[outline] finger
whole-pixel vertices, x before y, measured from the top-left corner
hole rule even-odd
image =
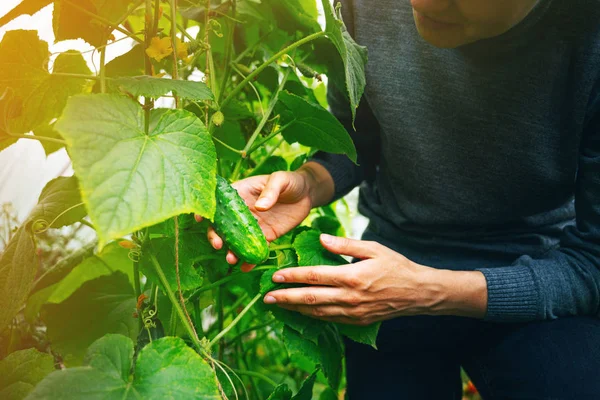
[[[226,256],[226,261],[231,265],[235,265],[239,261],[236,255],[230,251],[229,250]]]
[[[322,234],[320,237],[321,242],[324,247],[332,253],[354,257],[360,259],[365,259],[374,258],[381,253],[383,246],[376,242],[357,240],[333,236],[326,234]]]
[[[241,271],[246,273],[252,271],[256,265],[254,264],[249,264],[245,262],[241,265]]]
[[[302,288],[294,288],[275,291],[267,293],[264,298],[264,302],[267,304],[301,305],[342,304],[343,300],[344,294],[339,288],[327,287],[304,287]]]
[[[215,250],[220,250],[223,246],[223,241],[214,230],[212,227],[209,227],[207,231],[207,237],[209,241],[212,245]]]
[[[334,266],[315,266],[313,267],[300,267],[284,269],[277,271],[272,278],[273,282],[280,283],[301,283],[313,285],[336,286],[344,286],[344,275],[349,273],[346,267]]]
[[[274,173],[270,175],[270,176],[261,194],[257,200],[255,204],[255,208],[260,211],[266,211],[272,208],[276,204],[279,197],[284,188],[287,184],[289,180],[289,176],[284,173]]]
[[[344,320],[357,322],[359,318],[354,318],[348,315],[348,309],[343,307],[332,305],[311,306],[293,305],[280,305],[280,307],[291,311],[295,311],[307,316],[320,319],[337,321]]]
[[[199,223],[203,221],[203,217],[201,215],[195,214],[194,217],[196,221],[197,222]]]

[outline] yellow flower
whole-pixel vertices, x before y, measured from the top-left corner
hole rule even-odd
[[[173,50],[171,44],[170,38],[166,37],[162,38],[154,37],[151,41],[151,45],[146,50],[146,54],[151,58],[155,59],[156,61],[160,61],[171,54]]]
[[[151,42],[151,45],[146,50],[147,55],[151,58],[155,59],[156,61],[160,61],[166,57],[170,56],[173,52],[172,43],[170,37],[166,37],[162,38],[154,37]],[[186,59],[188,56],[188,43],[184,43],[178,38],[176,38],[177,59],[180,60]]]
[[[180,39],[176,37],[176,41],[177,57],[178,60],[182,60],[188,57],[188,43],[181,42],[181,40]]]

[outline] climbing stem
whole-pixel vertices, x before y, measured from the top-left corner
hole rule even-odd
[[[205,354],[199,339],[196,335],[194,328],[190,324],[178,300],[172,290],[162,268],[159,263],[155,255],[150,253],[150,259],[153,265],[157,275],[171,303],[186,331],[197,349],[203,354]]]
[[[208,347],[212,347],[212,346],[220,341],[220,339],[224,337],[245,315],[255,304],[262,297],[262,293],[258,293],[250,302],[231,323],[211,340]]]
[[[319,38],[325,35],[325,32],[321,31],[308,36],[288,46],[277,53],[265,62],[250,74],[231,91],[221,104],[221,108],[226,106],[245,86],[272,63],[278,60],[282,56],[301,46]]]
[[[285,73],[279,86],[273,96],[270,102],[268,110],[266,111],[257,127],[242,152],[242,156],[237,162],[232,175],[231,180],[235,181],[239,178],[243,161],[247,158],[248,153],[253,146],[273,112],[278,100],[280,92],[282,91],[287,81],[287,79],[290,73],[290,69],[287,69]]]

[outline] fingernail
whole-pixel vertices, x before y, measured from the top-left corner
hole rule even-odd
[[[326,244],[332,244],[334,240],[334,237],[330,235],[326,234],[322,234],[321,237],[322,242]]]
[[[276,303],[276,299],[272,296],[266,296],[264,299],[264,303],[268,304],[272,304]]]
[[[268,199],[264,198],[258,199],[255,205],[258,207],[266,207],[268,204]]]
[[[285,278],[281,275],[274,275],[272,279],[275,283],[276,282],[280,283],[285,281]]]
[[[201,216],[196,214],[194,217],[196,221],[197,222],[201,222],[202,217]]]

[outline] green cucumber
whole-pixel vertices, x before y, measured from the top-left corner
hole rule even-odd
[[[250,264],[258,264],[264,261],[268,257],[269,253],[268,243],[256,219],[238,193],[224,178],[217,176],[216,199],[216,209],[213,226],[218,235],[222,238],[231,251],[242,260]]]

